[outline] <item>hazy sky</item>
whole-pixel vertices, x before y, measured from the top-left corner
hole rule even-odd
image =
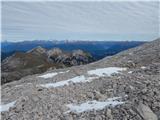
[[[14,41],[33,40],[67,40],[65,39],[72,40],[153,40],[159,36],[159,26],[160,22],[158,18],[160,14],[158,13],[159,9],[159,5],[158,1],[146,2],[112,2],[108,1],[90,2],[70,2],[57,2],[53,1],[29,2],[6,2],[2,1],[2,40]]]

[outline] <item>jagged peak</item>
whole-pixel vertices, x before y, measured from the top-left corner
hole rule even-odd
[[[80,55],[84,55],[84,51],[79,49],[75,50],[73,50],[72,53],[73,56]]]
[[[49,50],[48,49],[47,53],[49,56],[52,55],[57,55],[62,54],[63,51],[59,48],[54,48]]]
[[[40,46],[38,46],[28,51],[27,53],[42,53],[40,54],[46,53],[47,50],[44,48]]]

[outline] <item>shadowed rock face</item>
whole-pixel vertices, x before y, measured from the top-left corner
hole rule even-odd
[[[57,56],[63,54],[62,50],[58,48],[53,48],[55,49],[52,49],[48,51],[47,52],[47,53],[49,57],[52,56]]]
[[[47,71],[46,73],[33,75],[34,76],[27,76],[23,78],[18,81],[12,82],[2,85],[2,97],[3,109],[8,109],[2,112],[2,120],[11,119],[31,119],[68,120],[138,120],[160,120],[160,53],[160,39],[151,42],[147,43],[143,45],[120,53],[114,56],[105,58],[99,61],[89,64],[81,66],[75,66],[68,68]],[[122,70],[122,68],[126,68],[121,71],[116,71],[116,69]],[[117,72],[111,74],[114,70]],[[6,107],[12,105],[9,109]],[[16,104],[11,104],[14,102]]]
[[[42,46],[39,46],[27,52],[28,53],[30,53],[38,55],[46,54],[47,50],[46,49],[41,47]]]
[[[67,66],[72,66],[86,64],[92,62],[93,60],[92,56],[88,53],[81,50],[75,50],[71,52],[62,51],[62,50],[58,48],[53,48],[55,49],[52,49],[47,52],[48,58],[50,62],[55,63],[63,64]]]
[[[62,51],[62,50],[58,48],[50,49],[52,50],[47,50],[39,46],[25,53],[19,52],[18,52],[2,61],[2,84],[5,83],[12,81],[17,80],[24,76],[37,73],[41,73],[45,71],[50,68],[54,69],[57,68],[61,68],[73,66],[78,65],[86,64],[92,62],[93,60],[92,56],[88,53],[81,50],[77,50],[70,52]]]

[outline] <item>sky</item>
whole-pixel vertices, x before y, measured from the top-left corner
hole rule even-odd
[[[159,5],[158,1],[131,1],[122,1],[118,2],[114,1],[78,1],[39,1],[31,2],[23,1],[19,2],[11,1],[3,1],[2,4],[1,14],[2,28],[2,41],[15,41],[38,40],[90,40],[90,41],[94,40],[99,41],[103,40],[116,41],[124,41],[128,40],[130,41],[134,40],[138,41],[150,41],[155,39],[160,36],[159,29],[160,25],[159,16],[160,16],[159,9]]]

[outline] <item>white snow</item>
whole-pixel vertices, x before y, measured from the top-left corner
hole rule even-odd
[[[32,83],[24,83],[26,84],[16,85],[14,86],[16,87],[24,87],[24,85],[32,85]]]
[[[58,74],[60,74],[65,73],[70,71],[68,70],[69,71],[60,72],[48,73],[37,77],[45,78],[43,79],[51,78],[57,75]]]
[[[70,71],[69,70],[62,72],[58,72],[59,74],[64,73],[66,73]]]
[[[4,105],[0,105],[0,112],[7,111],[8,111],[10,107],[13,107],[16,101],[14,101],[12,102]]]
[[[46,78],[44,79],[48,78],[51,78],[57,75],[59,73],[49,73],[45,74],[37,77]]]
[[[126,68],[113,67],[110,67],[106,68],[101,68],[93,70],[88,71],[88,74],[91,75],[103,76],[108,75],[106,76],[110,76],[114,73],[119,73],[121,71],[126,70]]]
[[[41,84],[40,86],[49,88],[52,87],[58,87],[66,85],[69,85],[71,83],[78,83],[83,82],[81,83],[87,82],[91,82],[92,80],[102,76],[108,75],[109,76],[114,73],[119,73],[121,71],[126,70],[126,68],[110,67],[106,68],[101,68],[93,70],[88,71],[88,74],[91,75],[96,75],[99,77],[92,77],[94,76],[90,77],[92,76],[88,77],[83,76],[85,75],[77,76],[75,77],[70,79],[61,81],[59,82],[53,83]],[[39,77],[47,78],[52,77],[58,74],[59,73],[50,73],[40,76]],[[61,73],[66,73],[64,72],[58,72]],[[67,70],[66,72],[68,72]]]
[[[132,71],[127,72],[130,74],[134,72]]]
[[[141,69],[146,69],[146,67],[144,66],[142,66]]]
[[[120,101],[121,97],[113,97],[115,98],[110,98],[105,101],[98,101],[94,100],[92,101],[88,101],[84,103],[78,105],[70,104],[66,105],[70,110],[65,113],[67,113],[71,112],[80,113],[87,111],[97,110],[101,110],[108,106],[110,106],[114,107],[118,105],[124,104],[124,102]]]
[[[81,83],[85,82],[89,82],[98,77],[88,77],[87,79],[84,75],[80,75],[82,76],[79,76],[66,80],[54,83],[43,84],[39,86],[50,88],[51,87],[58,87],[66,85],[69,85],[71,83],[78,83],[83,82]]]

